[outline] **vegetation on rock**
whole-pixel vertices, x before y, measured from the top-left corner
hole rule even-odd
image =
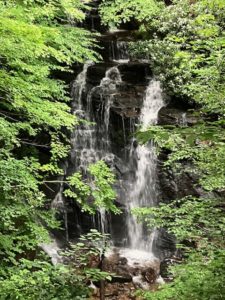
[[[67,157],[70,147],[67,133],[73,129],[77,121],[70,108],[68,86],[57,77],[62,72],[72,72],[71,64],[97,60],[95,36],[79,26],[88,10],[89,0],[0,0],[0,201],[0,299],[87,299],[89,292],[87,285],[89,280],[107,278],[108,274],[86,268],[87,262],[75,260],[73,264],[52,266],[45,254],[40,249],[40,244],[49,242],[48,229],[59,228],[60,224],[55,219],[54,212],[46,209],[50,203],[45,191],[52,176],[64,175],[59,161]],[[103,0],[100,6],[102,23],[111,27],[134,22],[137,28],[137,41],[130,44],[130,54],[133,59],[148,59],[156,77],[160,80],[167,94],[189,104],[192,108],[191,112],[198,117],[198,122],[189,127],[183,124],[175,126],[155,126],[137,134],[140,141],[144,143],[153,139],[159,151],[163,151],[168,155],[163,167],[173,169],[174,173],[184,173],[194,175],[201,197],[190,195],[181,199],[171,199],[171,203],[152,208],[135,209],[134,213],[151,227],[164,228],[177,237],[177,243],[183,254],[183,263],[170,268],[175,280],[155,292],[140,292],[145,299],[215,300],[224,299],[225,261],[224,242],[225,140],[225,0],[173,0],[169,1],[153,0]],[[90,181],[85,181],[81,173],[76,173],[65,179],[67,187],[64,194],[77,202],[85,212],[94,213],[99,206],[115,213],[120,213],[114,204],[115,194],[112,188],[115,178],[104,162],[100,161],[88,168]],[[87,250],[86,255],[95,253],[96,249],[89,248],[82,241],[76,246],[75,251]],[[82,239],[103,239],[98,233],[93,232]],[[73,251],[66,255],[75,255]]]
[[[155,293],[144,293],[145,299],[223,299],[225,292],[223,284],[225,256],[224,249],[224,235],[225,223],[224,214],[225,166],[224,161],[225,147],[224,110],[225,88],[224,78],[225,70],[224,62],[225,48],[225,4],[223,0],[201,0],[197,1],[183,0],[174,0],[163,7],[149,19],[140,20],[138,12],[133,12],[132,18],[141,21],[138,36],[140,40],[130,45],[131,54],[134,59],[147,58],[152,66],[155,77],[159,78],[167,94],[179,98],[195,108],[190,111],[199,118],[197,123],[189,127],[185,125],[169,126],[155,126],[146,131],[138,133],[139,140],[144,143],[151,139],[155,141],[159,151],[165,151],[167,158],[164,164],[165,168],[172,168],[175,173],[186,173],[197,178],[196,184],[202,196],[198,198],[191,195],[182,199],[171,199],[171,204],[167,205],[163,204],[155,208],[146,208],[134,210],[136,214],[151,226],[167,228],[169,232],[176,235],[178,244],[183,250],[184,257],[182,265],[171,267],[175,278],[173,283],[165,286],[159,291]],[[125,13],[120,6],[118,1],[113,1],[118,13],[117,18],[126,21]],[[103,19],[111,20],[107,11]],[[131,1],[137,3],[140,1]]]

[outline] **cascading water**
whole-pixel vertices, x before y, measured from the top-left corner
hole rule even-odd
[[[72,107],[73,112],[79,119],[83,120],[74,130],[71,137],[71,148],[70,159],[73,166],[73,171],[80,171],[87,176],[87,169],[90,164],[96,162],[101,159],[106,160],[112,160],[114,156],[110,152],[109,131],[110,108],[113,101],[113,96],[116,91],[116,85],[122,81],[119,70],[115,67],[110,68],[106,71],[105,76],[101,81],[100,85],[90,90],[87,96],[87,103],[83,102],[83,97],[86,92],[87,75],[88,69],[93,63],[86,63],[81,71],[78,75],[72,85],[71,95],[73,100]],[[66,240],[69,241],[68,226],[68,222],[67,209],[63,193],[64,186],[62,183],[58,192],[52,202],[51,207],[61,212],[63,216],[66,236]],[[102,106],[98,113],[100,116],[100,122],[96,122],[96,117],[92,110],[92,95],[97,90],[99,90],[102,102]],[[98,227],[101,232],[106,233],[108,227],[107,220],[107,216],[104,208],[99,209],[98,222]],[[47,245],[43,247],[52,248],[51,244]],[[63,171],[67,174],[67,169]]]
[[[71,139],[71,160],[73,160],[75,165],[77,165],[79,170],[86,170],[88,164],[91,157],[91,149],[89,153],[88,153],[78,145],[82,145],[83,141],[87,143],[88,139],[92,145],[91,140],[92,135],[89,127],[85,125],[81,125],[83,126],[76,128],[72,134]],[[85,109],[83,105],[82,97],[83,93],[86,89],[86,80],[88,67],[92,64],[87,62],[84,66],[82,71],[78,75],[73,83],[71,91],[71,96],[74,100],[72,103],[72,110],[74,114],[80,117],[85,117]],[[51,204],[51,208],[61,213],[63,219],[65,231],[65,235],[66,241],[69,241],[68,222],[68,216],[66,200],[63,192],[65,187],[62,181],[59,190]],[[56,244],[54,240],[51,244],[43,244],[42,247],[44,249],[53,249],[53,252],[59,250],[54,248]],[[68,161],[64,167],[64,174],[67,174]],[[63,175],[58,179],[63,181]],[[93,150],[92,154],[96,153]]]
[[[134,181],[131,181],[128,196],[128,208],[130,212],[133,208],[154,206],[157,202],[157,173],[156,171],[157,163],[154,145],[151,141],[148,145],[139,145],[135,148],[133,147],[130,154],[132,159],[136,159],[136,169]],[[148,126],[156,124],[159,110],[163,107],[164,104],[162,96],[162,92],[159,81],[152,80],[147,89],[142,108],[139,122],[143,130],[147,129]],[[133,249],[137,249],[152,252],[152,241],[154,236],[154,232],[149,238],[147,234],[144,233],[144,228],[142,224],[138,223],[136,218],[130,213],[127,220],[129,240],[129,246]]]
[[[109,134],[110,112],[116,93],[118,96],[118,87],[122,82],[121,75],[118,68],[114,66],[108,69],[105,74],[99,85],[87,91],[87,72],[91,64],[86,64],[81,72],[77,77],[73,84],[72,93],[74,114],[85,120],[76,127],[72,135],[71,142],[72,146],[71,155],[71,161],[74,167],[74,172],[79,170],[86,174],[89,163],[93,163],[101,159],[111,162],[114,158],[111,147]],[[134,146],[134,140],[130,152],[130,160],[136,169],[133,181],[130,177],[129,188],[129,193],[126,195],[127,207],[129,211],[136,207],[151,206],[157,204],[157,197],[156,158],[154,146],[151,142],[148,146],[140,145]],[[145,129],[150,125],[156,124],[158,112],[164,104],[162,98],[162,92],[158,81],[152,80],[147,88],[144,99],[139,119],[140,125]],[[154,233],[149,238],[145,231],[143,225],[139,224],[133,215],[128,213],[127,222],[129,242],[128,247],[133,249],[151,252],[151,243]],[[104,233],[108,232],[108,224],[107,215],[103,207],[99,212],[96,226]],[[97,109],[93,110],[93,97],[98,93],[100,100]],[[62,200],[62,186],[53,203]],[[124,118],[122,124],[124,135],[124,142],[126,145],[126,139]],[[133,260],[133,253],[126,252],[126,256]],[[131,132],[134,132],[133,123],[130,118]]]
[[[86,92],[86,78],[88,69],[91,64],[85,64],[81,73],[79,74],[74,82],[72,89],[72,93],[74,114],[78,116],[82,121],[75,129],[72,134],[71,139],[71,147],[72,145],[71,154],[71,160],[76,169],[86,173],[88,165],[98,160],[98,153],[96,148],[95,125],[89,123],[92,121],[92,117],[90,109],[86,108],[82,100],[83,93]]]
[[[82,96],[86,89],[86,78],[89,65],[85,65],[82,72],[78,75],[73,85],[74,113],[84,118],[89,123],[85,122],[75,129],[71,139],[72,147],[71,158],[74,163],[76,170],[81,170],[86,173],[88,165],[101,159],[109,160],[113,160],[113,155],[110,148],[109,130],[110,116],[110,110],[113,103],[114,97],[117,92],[117,85],[122,82],[121,76],[117,67],[112,67],[107,70],[99,85],[93,88],[88,92],[86,105],[83,105]],[[152,206],[157,203],[156,157],[154,146],[151,142],[148,146],[140,145],[136,147],[131,147],[130,155],[130,159],[136,167],[134,180],[130,180],[129,192],[127,196],[128,202],[128,211],[136,207]],[[147,88],[143,103],[139,120],[140,125],[145,129],[149,126],[157,123],[158,110],[164,105],[159,81],[152,80]],[[129,213],[127,221],[129,241],[129,247],[133,249],[147,250],[151,250],[151,244],[154,233],[148,238],[144,231],[143,225],[138,223],[135,217]],[[107,216],[104,209],[100,209],[98,224],[102,232],[107,232]],[[92,108],[92,101],[93,95],[97,92],[101,99],[98,111],[97,121],[96,116]],[[126,139],[125,133],[123,138]]]
[[[187,113],[182,113],[181,120],[180,121],[180,125],[183,127],[187,127],[188,126],[187,117]]]
[[[74,82],[73,83],[71,92],[71,96],[74,100],[72,104],[73,104],[73,110],[81,110],[83,109],[82,96],[82,95],[86,88],[87,72],[90,65],[92,65],[91,61],[90,63],[88,63],[84,64],[83,69],[78,75]]]
[[[102,159],[105,160],[113,160],[113,155],[110,150],[109,131],[110,109],[113,102],[113,98],[116,91],[116,87],[122,80],[118,68],[114,67],[110,68],[106,71],[105,76],[101,81],[99,85],[91,89],[87,94],[87,104],[84,106],[82,99],[83,92],[86,92],[86,77],[89,65],[84,66],[83,70],[77,77],[73,85],[72,95],[74,100],[73,106],[75,109],[74,113],[85,120],[82,124],[75,129],[72,135],[71,141],[72,147],[71,156],[71,160],[73,163],[76,171],[81,170],[85,174],[87,173],[87,169],[90,164]],[[98,228],[104,233],[107,231],[107,217],[104,207],[99,210]],[[92,105],[92,99],[95,92],[99,93],[101,100],[97,115],[93,112]]]
[[[100,88],[100,94],[103,107],[102,110],[102,119],[103,121],[101,126],[103,140],[105,141],[105,145],[102,145],[102,147],[106,152],[110,152],[109,132],[110,110],[111,107],[113,103],[114,96],[117,91],[117,85],[121,83],[122,81],[120,73],[117,67],[112,67],[106,71],[105,76],[101,81],[100,84],[97,88]]]
[[[57,241],[53,239],[52,238],[52,242],[47,244],[44,244],[44,243],[40,245],[41,249],[47,254],[48,254],[51,259],[53,265],[57,265],[58,263],[62,263],[63,261],[62,257],[58,254],[61,248],[58,245]]]
[[[138,223],[136,219],[130,212],[133,208],[156,205],[158,201],[157,180],[157,160],[154,146],[151,142],[147,145],[138,145],[137,141],[133,138],[137,123],[145,129],[149,126],[157,123],[158,110],[164,105],[159,81],[152,80],[146,89],[151,72],[147,62],[129,61],[128,42],[131,38],[128,31],[125,36],[123,30],[117,30],[104,35],[102,41],[106,45],[103,57],[105,61],[98,64],[86,63],[83,69],[73,82],[71,94],[72,100],[72,111],[80,121],[75,127],[71,137],[71,153],[64,171],[65,175],[68,176],[78,171],[82,172],[86,180],[89,180],[87,169],[90,164],[102,159],[112,166],[118,179],[116,184],[118,205],[124,213],[118,216],[111,215],[109,224],[108,215],[104,208],[99,209],[97,216],[92,219],[81,213],[75,204],[63,196],[64,185],[62,184],[58,193],[52,203],[52,207],[60,211],[65,224],[66,239],[69,240],[81,234],[94,227],[103,233],[111,233],[112,239],[117,251],[122,257],[126,257],[127,264],[135,268],[145,266],[155,258],[152,252],[152,242],[156,231],[149,236],[144,226]],[[40,245],[51,257],[54,265],[62,259],[58,254],[59,246],[55,240],[50,245]],[[94,32],[97,23],[94,16],[90,14],[91,28]],[[183,116],[183,126],[186,122],[186,116]]]
[[[53,209],[61,213],[63,217],[65,229],[65,237],[67,242],[69,240],[68,227],[68,217],[67,210],[63,193],[64,187],[63,183],[60,184],[60,189],[58,193],[56,195],[51,204],[51,209]]]
[[[128,44],[126,41],[111,41],[110,46],[110,59],[118,63],[126,63],[129,61]]]

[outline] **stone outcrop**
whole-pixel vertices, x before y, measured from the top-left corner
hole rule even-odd
[[[103,270],[111,273],[114,274],[113,277],[123,279],[128,282],[133,280],[134,277],[140,276],[141,280],[150,284],[155,283],[155,282],[159,275],[160,271],[160,261],[156,258],[152,258],[148,260],[144,261],[138,260],[138,257],[136,263],[135,261],[131,264],[127,258],[116,249],[114,249],[114,252],[110,255],[104,259]]]
[[[164,107],[160,110],[159,115],[158,124],[161,125],[165,125],[184,126],[191,126],[196,124],[198,120],[197,118],[193,116],[193,113],[174,107]]]
[[[112,274],[112,280],[110,281],[104,282],[104,294],[106,299],[117,300],[123,300],[134,299],[138,300],[138,298],[135,294],[136,289],[142,288],[143,289],[149,290],[157,288],[161,282],[158,280],[160,271],[160,263],[158,259],[154,259],[147,261],[143,264],[134,263],[134,265],[130,265],[127,258],[123,257],[115,248],[113,253],[104,259],[103,270]],[[95,288],[93,291],[93,299],[99,299],[100,293],[99,288]],[[99,284],[96,285],[99,286]]]
[[[103,122],[101,112],[104,107],[107,96],[113,96],[110,106],[108,130],[109,134],[110,146],[113,154],[103,158],[116,174],[118,180],[115,186],[118,192],[118,198],[116,202],[123,212],[122,216],[114,215],[108,217],[113,225],[110,231],[113,239],[118,246],[124,246],[127,237],[126,224],[125,192],[120,188],[120,181],[125,180],[130,177],[134,176],[134,166],[130,163],[128,158],[131,145],[131,138],[137,128],[136,124],[141,110],[146,89],[152,76],[152,73],[148,64],[143,62],[134,62],[128,61],[126,44],[134,38],[135,23],[131,28],[108,33],[107,28],[101,25],[97,10],[98,1],[92,1],[93,8],[86,20],[85,26],[93,31],[98,31],[103,34],[99,37],[99,45],[102,46],[101,53],[103,61],[89,66],[86,76],[86,81],[82,101],[86,106],[91,93],[91,104],[96,123],[100,124]],[[157,172],[158,172],[158,184],[161,190],[160,199],[164,202],[168,202],[173,199],[180,198],[188,194],[199,195],[199,191],[195,184],[196,180],[192,174],[186,172],[181,175],[174,174],[172,170],[163,168],[163,163],[167,158],[168,153],[164,152],[159,156]],[[158,124],[161,125],[184,126],[192,126],[196,123],[196,119],[189,110],[193,106],[185,104],[183,100],[172,98],[168,103],[168,105],[160,110]],[[64,210],[63,222],[67,223],[67,230],[69,238],[76,238],[79,234],[87,232],[93,226],[93,218],[82,212],[77,204],[67,198],[67,204]],[[136,276],[138,281],[141,277],[144,281],[152,284],[160,273],[150,266],[138,272],[135,268],[129,268],[124,258],[117,258],[114,267],[116,266],[118,276],[124,276],[128,281],[131,276]],[[154,244],[154,249],[160,259],[171,256],[175,250],[173,237],[169,236],[164,230],[158,232],[158,236]],[[115,83],[112,89],[103,90],[101,83],[102,79],[105,78],[107,70],[117,65],[122,80]],[[68,161],[67,173],[71,174],[74,170],[72,154]],[[74,73],[78,74],[82,69],[80,65],[74,65]],[[97,217],[94,221],[98,222]],[[135,147],[135,141],[132,145]],[[109,265],[109,269],[113,267]]]

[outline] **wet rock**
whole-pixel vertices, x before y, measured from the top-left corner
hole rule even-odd
[[[160,197],[164,203],[168,203],[175,199],[182,198],[189,195],[192,195],[196,197],[200,196],[202,192],[199,187],[196,183],[198,182],[198,177],[192,172],[192,166],[185,161],[182,163],[183,167],[182,172],[176,173],[170,168],[168,167],[165,168],[163,165],[167,159],[168,153],[164,150],[159,157],[158,169],[159,183],[161,193]]]
[[[115,300],[128,300],[137,299],[134,295],[135,289],[133,283],[131,282],[132,283],[118,284],[120,283],[114,284],[110,284],[109,282],[106,286],[105,291],[105,297],[106,299]]]
[[[89,5],[91,9],[90,10],[86,15],[86,17],[85,19],[80,25],[85,28],[93,32],[105,32],[107,29],[107,27],[102,24],[100,16],[98,12],[98,8],[100,4],[101,1],[97,0],[93,0],[95,1],[90,1]]]
[[[119,276],[115,275],[115,277],[113,274],[111,282],[113,283],[116,282],[121,283],[132,282],[132,276],[130,275]]]
[[[198,122],[198,118],[194,116],[193,115],[191,112],[183,110],[176,108],[167,107],[163,107],[160,111],[158,117],[158,124],[161,125],[173,125],[188,126],[192,126]]]
[[[133,41],[135,38],[135,31],[129,30],[123,30],[119,29],[121,30],[116,30],[108,31],[103,34],[99,37],[99,40],[104,41],[128,41],[126,42]]]
[[[136,289],[141,289],[139,288],[146,290],[150,289],[149,288],[149,284],[143,280],[143,279],[142,275],[137,275],[139,276],[134,276],[133,279],[133,283]]]
[[[156,272],[156,270],[150,267],[147,268],[143,270],[142,270],[141,274],[142,276],[145,280],[146,281],[149,283],[154,283],[156,280],[158,276],[158,272]]]
[[[136,62],[131,62],[127,64],[122,64],[118,66],[119,71],[121,72],[123,81],[134,84],[138,84],[138,85],[142,84],[143,85],[147,85],[149,82],[149,77],[153,76],[152,75],[151,71],[148,64],[144,63]]]
[[[113,214],[110,216],[111,222],[113,225],[111,228],[111,236],[114,242],[114,245],[118,247],[124,247],[127,241],[127,234],[126,225],[127,211],[124,205],[124,204],[125,203],[121,204],[121,200],[119,197],[118,199],[120,202],[117,202],[119,208],[121,209],[122,213],[121,215],[117,215]],[[123,265],[122,263],[119,265]],[[120,229],[123,228],[123,230]]]
[[[176,264],[181,262],[181,260],[182,260],[180,256],[172,256],[169,258],[165,258],[162,262],[161,260],[160,269],[160,275],[167,281],[171,281],[173,279],[173,275],[172,274],[169,270],[169,267]]]
[[[178,98],[176,95],[170,95],[172,96],[168,99],[168,103],[167,107],[170,108],[174,108],[179,109],[184,111],[188,111],[190,109],[195,109],[196,107],[196,103],[195,103],[190,99],[189,99],[186,97],[181,97],[180,94]]]
[[[178,188],[174,174],[171,169],[167,168],[165,169],[163,166],[163,162],[164,161],[160,160],[160,162],[158,165],[159,183],[160,189],[160,197],[163,203],[168,203],[172,200],[176,198],[178,193]],[[160,158],[160,159],[162,159],[162,154]]]
[[[114,123],[115,115],[120,119],[120,124],[124,119],[124,123],[127,128],[130,123],[130,119],[134,119],[139,117],[143,99],[145,91],[145,86],[134,86],[123,82],[116,85],[116,88],[114,84],[111,89],[105,90],[101,87],[97,87],[92,90],[92,101],[93,111],[97,113],[104,107],[105,99],[110,96],[112,96],[112,101],[110,109],[110,126],[114,129],[117,123],[116,119]],[[131,130],[128,127],[127,130]],[[95,116],[98,118],[98,115]]]
[[[117,275],[113,275],[113,282],[117,282],[121,283],[128,282],[133,282],[135,287],[147,289],[149,288],[149,285],[155,283],[160,273],[160,261],[157,259],[152,259],[151,261],[147,261],[143,263],[137,261],[135,264],[135,260],[131,265],[127,258],[120,255],[120,253],[115,249],[114,252],[104,260],[104,265],[103,270]]]
[[[103,267],[105,271],[109,271],[112,273],[114,273],[122,277],[130,277],[132,273],[127,264],[127,262],[126,258],[121,258],[119,254],[120,253],[113,253],[112,255],[106,258],[105,257],[104,263],[104,267]]]
[[[104,31],[108,28],[107,27],[102,25],[100,16],[96,14],[95,15],[94,12],[88,15],[87,15],[86,19],[84,23],[85,28],[86,28],[93,32],[106,32]]]
[[[100,64],[95,64],[89,67],[87,73],[87,84],[94,86],[95,86],[99,85],[101,80],[105,77],[106,70],[115,65],[116,64],[110,63],[112,64],[98,63]]]
[[[165,229],[160,229],[156,231],[158,232],[157,233],[153,242],[153,251],[155,255],[156,256],[161,260],[173,256],[173,255],[176,251],[176,240],[174,236],[170,234],[169,235]]]

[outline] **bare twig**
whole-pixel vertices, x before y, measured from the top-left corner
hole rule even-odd
[[[38,144],[30,142],[29,142],[22,140],[19,141],[23,144],[33,145],[32,146],[45,148],[49,149],[52,147],[45,145]]]
[[[43,181],[43,183],[64,183],[68,184],[68,182],[67,181],[59,180],[54,180],[50,181]]]
[[[50,188],[45,182],[44,184],[50,191],[55,192],[52,188]]]
[[[0,112],[0,115],[4,116],[4,117],[16,122],[18,122],[18,120],[13,118],[2,112]]]

